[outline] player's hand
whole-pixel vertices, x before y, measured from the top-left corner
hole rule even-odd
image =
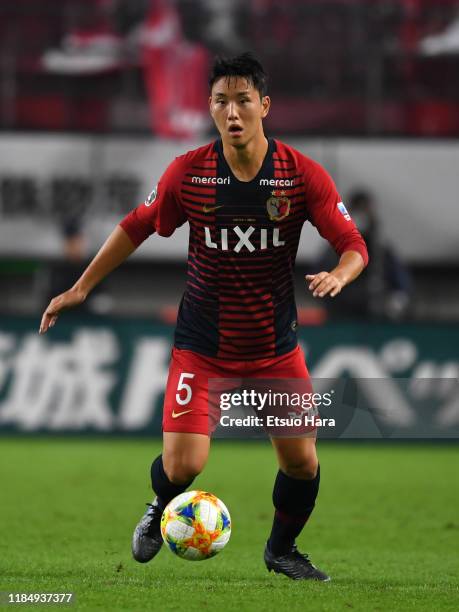
[[[73,288],[53,298],[43,314],[39,330],[39,334],[44,334],[49,328],[54,326],[60,313],[68,309],[83,303],[86,297],[82,292]]]
[[[305,276],[306,281],[309,281],[309,288],[313,293],[313,297],[324,297],[327,295],[334,297],[341,291],[345,283],[335,274],[323,271],[317,274],[311,274]]]

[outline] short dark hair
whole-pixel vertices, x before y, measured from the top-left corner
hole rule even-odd
[[[267,76],[262,65],[249,51],[240,55],[230,58],[216,57],[209,78],[209,86],[211,90],[215,82],[224,77],[242,77],[247,79],[259,93],[261,98],[267,94]]]

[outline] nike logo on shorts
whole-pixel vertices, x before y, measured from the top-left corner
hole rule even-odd
[[[180,412],[176,413],[173,409],[172,414],[172,418],[178,418],[183,415],[189,413],[193,411],[191,409]]]

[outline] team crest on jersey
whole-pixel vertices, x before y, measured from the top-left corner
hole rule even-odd
[[[150,193],[146,199],[145,202],[145,206],[147,206],[148,207],[152,205],[156,199],[157,195],[157,186],[155,186],[155,187]]]
[[[291,204],[289,198],[285,195],[285,191],[281,191],[280,195],[276,195],[276,191],[273,191],[271,197],[267,200],[266,204],[267,210],[270,220],[275,221],[279,221],[285,218],[289,213]]]

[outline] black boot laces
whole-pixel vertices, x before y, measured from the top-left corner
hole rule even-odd
[[[297,548],[296,545],[292,550],[291,554],[295,557],[301,559],[304,564],[311,568],[315,569],[307,553],[300,553]]]

